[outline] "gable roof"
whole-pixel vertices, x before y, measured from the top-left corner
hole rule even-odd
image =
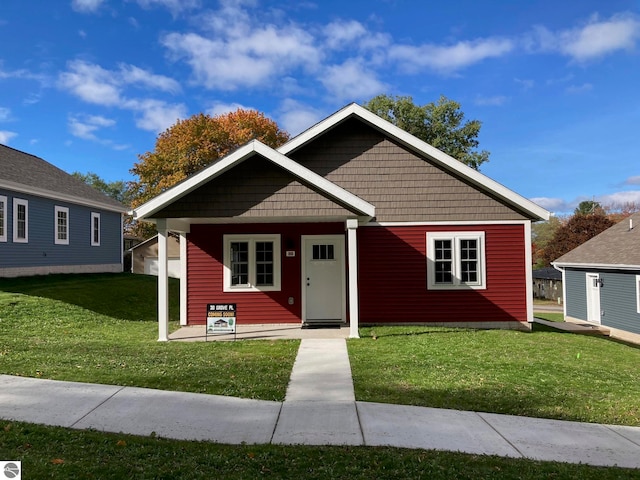
[[[612,226],[559,258],[551,264],[557,267],[593,267],[623,269],[640,269],[640,211]]]
[[[257,140],[253,140],[228,155],[147,202],[131,212],[137,220],[148,219],[156,213],[215,178],[219,176],[253,156],[258,155],[278,166],[291,174],[302,183],[317,191],[323,195],[359,215],[371,218],[375,216],[375,207],[366,201],[347,191]]]
[[[477,171],[385,120],[370,111],[359,105],[352,103],[298,135],[277,149],[281,153],[287,156],[306,145],[324,133],[351,118],[357,118],[388,136],[399,143],[418,154],[428,158],[445,170],[456,174],[464,178],[479,189],[489,193],[499,198],[509,205],[528,214],[534,220],[548,220],[550,213],[543,208]]]
[[[552,267],[543,267],[545,268],[536,269],[532,271],[532,279],[549,280],[562,280],[562,275],[560,271]]]
[[[2,165],[0,172],[0,187],[27,194],[94,207],[117,212],[125,212],[126,208],[120,203],[97,190],[39,157],[20,151],[4,145],[0,145],[0,161]]]

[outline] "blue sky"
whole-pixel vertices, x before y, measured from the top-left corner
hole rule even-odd
[[[608,205],[640,200],[640,0],[515,1],[511,0],[437,2],[392,0],[315,1],[195,0],[1,0],[0,15],[0,143],[37,155],[67,171],[94,172],[109,181],[133,179],[129,171],[141,153],[153,150],[156,136],[179,119],[201,112],[218,114],[240,107],[260,110],[294,135],[350,102],[361,103],[380,93],[412,96],[417,105],[435,101],[441,94],[460,102],[467,118],[483,121],[479,147],[492,153],[481,172],[556,213],[571,211],[581,200],[594,199]]]

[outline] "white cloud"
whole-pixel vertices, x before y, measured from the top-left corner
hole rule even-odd
[[[324,27],[323,31],[326,37],[326,45],[332,49],[343,49],[352,47],[352,42],[365,36],[368,33],[361,23],[354,20],[348,21],[340,20],[329,24]]]
[[[208,109],[207,113],[212,116],[216,116],[226,114],[232,112],[234,112],[239,109],[248,110],[252,109],[251,107],[247,107],[241,104],[237,103],[224,103],[216,102]]]
[[[309,128],[323,118],[324,114],[318,110],[308,105],[306,105],[292,99],[285,99],[280,106],[279,125],[287,131],[290,135],[294,136]]]
[[[92,64],[79,60],[75,60],[68,63],[68,71],[62,73],[59,77],[59,86],[68,90],[86,102],[100,105],[109,106],[116,105],[121,102],[120,93],[120,86],[116,74],[97,65]]]
[[[627,185],[640,185],[640,176],[632,176],[625,180],[624,184]]]
[[[349,59],[340,65],[334,65],[327,67],[321,79],[322,83],[332,97],[342,100],[354,101],[372,97],[383,92],[387,89],[387,85],[377,79],[374,71],[366,67],[363,62],[357,59]]]
[[[486,97],[478,96],[475,100],[475,104],[479,106],[500,106],[504,104],[509,99],[505,96],[498,95],[494,96]]]
[[[17,133],[9,131],[1,131],[0,129],[0,144],[3,144],[8,145],[10,140],[18,135]]]
[[[72,135],[85,140],[100,141],[100,139],[95,134],[98,130],[115,125],[115,121],[101,116],[82,115],[80,116],[71,116],[69,119],[69,129]]]
[[[123,105],[124,108],[135,111],[138,115],[136,119],[136,126],[144,130],[160,133],[177,122],[178,119],[183,119],[187,117],[187,108],[182,104],[171,104],[163,101],[151,99],[145,99],[141,100],[134,99],[126,101]]]
[[[557,52],[570,57],[576,61],[582,62],[596,59],[621,50],[632,50],[640,36],[640,22],[636,16],[628,14],[617,14],[606,20],[602,20],[596,15],[592,16],[587,23],[579,27],[553,32],[546,28],[541,26],[536,27],[528,37],[525,42],[530,51],[546,51]]]
[[[175,80],[169,77],[154,74],[151,72],[132,65],[123,64],[119,65],[122,84],[139,84],[157,90],[173,93],[177,93],[181,91],[180,84]]]
[[[524,79],[514,78],[514,82],[515,82],[520,85],[523,89],[524,90],[528,90],[534,87],[535,85],[535,80],[531,79]]]
[[[420,46],[404,45],[391,46],[389,50],[389,56],[392,60],[397,61],[404,70],[412,73],[416,73],[424,69],[429,69],[443,73],[451,73],[487,59],[500,57],[506,55],[514,49],[514,42],[508,39],[496,38],[489,38],[470,41],[461,41],[453,45],[444,46],[432,44],[425,44]]]
[[[10,120],[11,116],[11,111],[9,108],[1,107],[0,108],[0,121],[2,121],[2,122]]]
[[[71,8],[75,11],[82,13],[95,13],[100,7],[104,2],[104,0],[72,0],[71,4]]]
[[[617,192],[610,194],[602,195],[595,198],[602,206],[620,206],[628,204],[636,204],[640,205],[640,189],[635,191],[629,191]]]
[[[593,85],[589,83],[585,83],[581,85],[572,85],[566,88],[566,92],[570,94],[582,94],[590,91],[593,89]]]
[[[570,211],[575,208],[571,203],[560,198],[540,197],[535,198],[531,198],[530,200],[540,206],[551,212],[558,213],[565,213]]]
[[[195,81],[210,89],[233,90],[243,87],[256,87],[263,86],[279,75],[300,67],[314,69],[320,61],[320,53],[313,43],[313,37],[303,30],[291,25],[280,29],[272,25],[262,27],[241,23],[235,18],[234,23],[227,25],[227,29],[223,31],[221,26],[214,26],[219,33],[209,38],[193,33],[184,34],[172,33],[165,36],[162,40],[163,45],[169,50],[174,59],[184,59],[191,67],[195,77]]]
[[[640,190],[634,191],[626,191],[600,195],[593,197],[582,196],[568,201],[560,198],[552,198],[546,197],[532,198],[531,201],[556,214],[571,214],[582,201],[588,200],[592,200],[596,201],[605,207],[617,207],[630,204],[640,204]]]

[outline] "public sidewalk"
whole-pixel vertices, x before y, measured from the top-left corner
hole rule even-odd
[[[147,436],[154,432],[157,436],[177,439],[200,440],[231,444],[247,444],[374,445],[443,450],[588,464],[640,468],[640,427],[612,426],[482,413],[355,401],[345,339],[304,339],[301,344],[284,402],[259,401],[212,395],[36,379],[0,375],[0,418],[42,424]]]

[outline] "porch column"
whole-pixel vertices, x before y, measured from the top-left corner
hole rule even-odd
[[[357,247],[357,238],[356,234],[358,225],[358,219],[348,219],[346,222],[347,231],[348,265],[348,290],[349,298],[350,338],[359,338],[358,328],[359,324],[358,284],[357,270],[358,266]]]
[[[168,281],[168,245],[167,241],[168,237],[167,223],[167,219],[157,219],[158,241],[158,326],[159,336],[158,341],[168,341],[169,298]]]
[[[180,235],[180,326],[187,326],[187,240],[185,232],[181,232]]]
[[[534,315],[533,312],[533,295],[532,262],[531,221],[525,221],[524,228],[525,254],[525,264],[526,286],[525,290],[526,298],[526,308],[527,322],[532,323]]]

